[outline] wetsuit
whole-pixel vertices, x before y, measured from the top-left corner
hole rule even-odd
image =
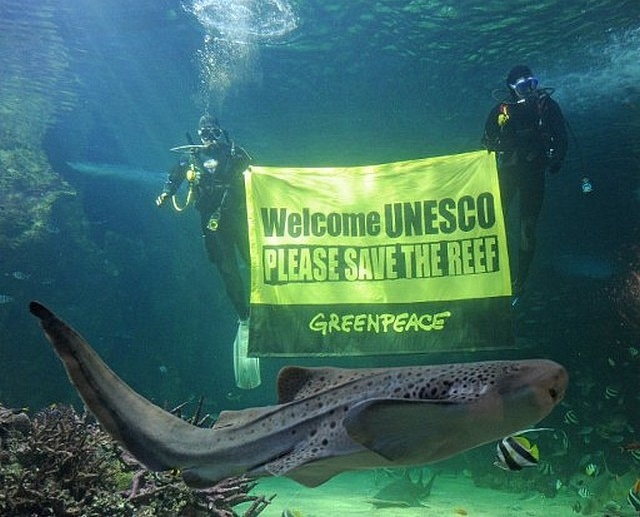
[[[194,188],[195,205],[201,216],[201,226],[205,247],[209,258],[218,268],[227,293],[240,319],[245,321],[249,315],[249,302],[236,253],[236,249],[244,263],[249,264],[249,250],[245,192],[243,173],[251,163],[251,158],[245,150],[230,141],[219,141],[199,151],[195,157],[200,176],[199,180]],[[188,160],[183,160],[171,170],[163,192],[170,196],[175,194],[184,180],[189,164]]]
[[[525,99],[519,101],[514,98],[496,105],[488,115],[482,140],[483,145],[490,151],[495,151],[503,206],[508,211],[516,193],[520,191],[520,245],[517,277],[513,281],[515,291],[521,291],[528,274],[535,248],[535,229],[544,198],[545,172],[548,168],[553,173],[558,172],[565,157],[568,142],[564,119],[559,106],[546,91],[540,89]]]

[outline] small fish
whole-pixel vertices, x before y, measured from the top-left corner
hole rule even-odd
[[[225,397],[227,400],[236,402],[241,400],[242,396],[242,394],[240,393],[236,393],[232,391],[230,391],[225,394]]]
[[[565,423],[570,424],[577,424],[579,421],[578,417],[576,413],[573,409],[569,409],[564,415],[563,419]]]
[[[586,499],[593,497],[593,493],[586,487],[582,486],[578,491],[578,495],[583,498]]]
[[[620,449],[623,452],[630,452],[638,450],[640,450],[640,442],[631,442],[621,446]]]
[[[1,294],[0,295],[0,304],[6,304],[10,303],[14,301],[14,299],[11,295]]]
[[[544,475],[553,475],[554,473],[554,469],[552,465],[547,461],[540,461],[538,467],[539,472]]]
[[[23,280],[27,280],[32,276],[29,274],[25,273],[21,271],[15,271],[11,273],[12,277],[18,280],[25,281]]]
[[[615,398],[620,394],[620,390],[617,388],[611,386],[607,386],[604,391],[604,395],[605,399],[610,400]]]
[[[494,465],[504,470],[515,471],[521,470],[525,467],[532,467],[538,465],[539,459],[539,451],[537,445],[531,443],[528,439],[523,436],[508,436],[500,441],[497,445],[497,459],[494,463]]]
[[[599,473],[599,468],[596,464],[592,463],[590,463],[586,465],[585,469],[585,473],[587,476],[594,477],[598,475]]]
[[[560,429],[554,437],[560,440],[561,446],[560,452],[557,452],[553,455],[564,454],[569,448],[570,444],[568,435],[564,430]]]
[[[537,445],[533,444],[526,438],[522,435],[526,433],[549,431],[556,431],[552,428],[541,427],[537,428],[525,429],[502,439],[496,446],[496,454],[497,458],[494,465],[504,470],[518,471],[525,467],[537,466],[539,462],[539,451]]]
[[[639,357],[637,356],[640,355],[640,350],[638,350],[638,348],[631,346],[628,349],[629,355],[633,358]]]
[[[630,489],[628,494],[627,501],[636,512],[640,512],[640,477]]]
[[[294,509],[284,509],[281,515],[281,517],[304,517],[303,513],[301,511]]]

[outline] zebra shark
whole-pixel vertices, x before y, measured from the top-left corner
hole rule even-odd
[[[84,402],[105,430],[145,466],[154,471],[177,469],[189,486],[203,488],[231,476],[286,476],[306,486],[314,487],[347,470],[428,464],[498,439],[533,425],[545,417],[563,399],[569,376],[564,367],[550,360],[492,361],[421,366],[357,369],[284,367],[277,378],[278,404],[235,411],[223,411],[212,428],[197,427],[155,405],[132,389],[106,365],[83,337],[42,304],[32,301],[29,309],[37,318]]]

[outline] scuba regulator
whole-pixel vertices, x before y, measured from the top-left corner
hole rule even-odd
[[[186,155],[188,160],[188,166],[185,172],[185,178],[188,183],[188,190],[185,202],[181,207],[178,202],[175,193],[172,197],[173,206],[176,211],[180,212],[187,208],[191,203],[194,197],[195,189],[200,181],[201,173],[197,158],[197,152],[207,147],[205,145],[195,144],[191,144],[170,148],[171,152],[181,153]]]
[[[180,212],[187,208],[195,198],[198,186],[204,172],[207,171],[213,174],[218,166],[218,161],[213,158],[208,159],[202,163],[198,158],[199,151],[207,148],[208,145],[192,144],[172,148],[171,152],[181,153],[185,154],[188,159],[187,168],[185,172],[185,178],[188,183],[188,190],[185,202],[181,207],[178,202],[174,193],[172,197],[173,206],[176,211]],[[227,195],[227,190],[225,189],[219,206],[212,214],[206,226],[207,229],[214,232],[218,230],[221,214],[221,210],[224,205]]]

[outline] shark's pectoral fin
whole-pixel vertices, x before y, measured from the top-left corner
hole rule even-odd
[[[451,446],[456,446],[456,441],[460,436],[459,450],[465,450],[473,445],[465,446],[460,430],[468,430],[469,416],[467,405],[440,401],[434,401],[387,399],[371,399],[356,404],[348,412],[343,423],[349,435],[353,440],[392,462],[402,464],[408,461],[426,463],[446,457]]]

